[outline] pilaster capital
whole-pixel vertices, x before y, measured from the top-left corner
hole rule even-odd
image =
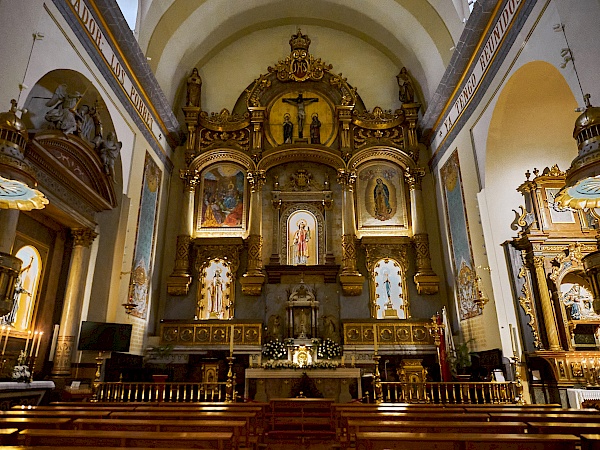
[[[536,269],[539,268],[544,268],[545,258],[544,256],[533,256],[533,260],[534,266]]]
[[[74,228],[76,229],[71,229],[71,233],[74,239],[74,246],[79,246],[88,247],[92,244],[94,240],[99,234],[89,228]]]
[[[404,174],[405,179],[409,186],[409,190],[421,190],[421,182],[426,173],[425,169],[421,167],[417,167],[413,169],[407,168],[405,169]]]
[[[181,169],[180,172],[180,179],[182,179],[184,183],[184,189],[189,191],[193,191],[199,181],[199,175],[195,170]]]
[[[356,181],[357,177],[355,172],[353,171],[347,171],[341,168],[337,170],[337,182],[342,185],[347,187],[352,188]]]
[[[249,171],[247,174],[247,179],[251,187],[252,192],[261,191],[263,186],[266,182],[266,170],[256,170],[254,171]]]

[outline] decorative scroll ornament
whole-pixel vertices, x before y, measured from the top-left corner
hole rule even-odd
[[[360,112],[355,110],[353,113],[354,118],[353,123],[361,127],[368,129],[387,129],[401,125],[405,119],[404,112],[401,110],[397,110],[393,113],[389,110],[384,110],[380,107],[376,106],[371,113],[369,110]]]
[[[227,109],[223,109],[220,113],[211,113],[210,115],[204,111],[200,112],[200,124],[210,129],[221,131],[228,131],[239,130],[246,127],[250,124],[250,116],[248,112],[243,115],[237,114],[231,114]]]
[[[309,52],[308,49],[311,42],[307,35],[303,35],[299,28],[297,34],[293,35],[290,40],[291,54],[283,60],[280,60],[275,67],[268,67],[269,73],[276,73],[277,79],[283,82],[290,81],[294,81],[301,82],[309,80],[316,81],[321,80],[326,72],[330,70],[334,66],[326,64],[319,59],[315,59]]]
[[[549,278],[556,283],[563,274],[573,268],[578,268],[582,270],[583,268],[581,260],[584,256],[582,250],[584,250],[580,241],[575,243],[570,243],[568,247],[563,250],[563,253],[552,260],[552,269]]]
[[[215,131],[207,129],[202,129],[200,132],[200,147],[204,150],[208,150],[214,147],[223,147],[223,146],[235,148],[245,151],[249,151],[249,134],[248,130],[244,129],[236,131]]]
[[[518,298],[519,302],[525,313],[530,319],[528,323],[532,330],[534,340],[533,341],[534,348],[540,348],[541,344],[539,336],[539,332],[534,309],[533,299],[529,285],[528,269],[523,265],[519,271],[518,277],[525,279],[521,291],[524,294]]]

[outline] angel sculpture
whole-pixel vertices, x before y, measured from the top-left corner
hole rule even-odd
[[[78,92],[71,94],[67,93],[67,84],[60,84],[55,91],[51,99],[45,105],[53,108],[45,114],[45,120],[53,124],[54,128],[63,131],[66,135],[78,132],[78,121],[82,122],[82,117],[77,110],[77,106],[83,95]]]
[[[108,134],[106,139],[101,142],[98,146],[98,152],[106,174],[114,179],[114,163],[120,152],[122,147],[122,142],[118,141],[115,133],[112,131],[108,133]]]

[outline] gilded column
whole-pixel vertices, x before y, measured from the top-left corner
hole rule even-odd
[[[169,295],[187,295],[192,279],[190,272],[190,263],[189,252],[191,239],[193,234],[194,222],[194,199],[195,189],[199,179],[198,175],[195,171],[181,170],[180,177],[183,181],[184,185],[184,192],[181,211],[181,222],[178,236],[177,237],[175,267],[167,282],[167,288]]]
[[[94,231],[88,228],[71,229],[74,240],[66,290],[55,354],[52,375],[70,376],[72,358],[75,348],[75,339],[77,335],[81,318],[81,307],[83,303],[83,297],[89,259],[89,248],[97,235]]]
[[[432,269],[431,264],[428,236],[425,225],[423,202],[421,184],[422,179],[425,174],[425,169],[418,167],[414,169],[406,169],[405,174],[405,178],[410,190],[411,216],[413,236],[413,242],[416,252],[416,272],[414,279],[418,294],[437,294],[439,287],[439,278]]]
[[[272,223],[273,227],[272,246],[272,251],[269,263],[273,265],[279,265],[280,263],[280,214],[281,206],[282,202],[280,198],[280,185],[277,177],[273,183],[272,198],[273,211],[272,209],[273,218]]]
[[[558,333],[558,328],[555,314],[547,283],[546,274],[544,266],[544,256],[534,256],[533,259],[536,277],[539,290],[543,316],[549,346],[551,351],[557,351],[561,349]]]
[[[362,294],[362,289],[364,278],[357,270],[357,251],[355,229],[355,219],[353,190],[356,179],[356,174],[342,169],[338,169],[337,181],[342,185],[342,266],[340,276],[340,280],[344,295],[354,296]]]
[[[247,239],[248,251],[248,260],[247,271],[241,280],[242,288],[243,292],[248,295],[260,295],[265,276],[262,269],[262,249],[263,245],[262,230],[262,188],[266,180],[264,169],[248,172],[247,178],[251,188],[249,234]]]

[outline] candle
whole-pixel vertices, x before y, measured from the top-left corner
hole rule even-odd
[[[9,336],[11,329],[10,327],[7,327],[6,339],[5,339],[2,351],[2,356],[4,356],[7,344],[9,337]]]
[[[345,364],[345,357],[343,354],[341,357],[341,365],[344,366]]]
[[[40,332],[38,337],[38,341],[35,353],[35,357],[37,358],[39,351],[40,346],[41,338],[44,333],[42,332]]]
[[[24,354],[27,355],[27,350],[29,345],[29,341],[31,337],[31,332],[29,329],[27,336],[26,345],[24,350]]]
[[[377,353],[378,347],[377,330],[377,325],[375,324],[373,324],[374,345],[374,352]]]
[[[513,355],[516,356],[518,355],[517,349],[517,345],[516,328],[511,325],[513,324],[509,324],[509,328],[511,340]]]
[[[355,355],[352,355],[351,358],[351,364],[353,368],[355,365]]]
[[[4,335],[4,331],[6,327],[4,324],[1,328],[0,333],[0,345],[2,344],[2,340],[4,336],[2,335]]]
[[[234,344],[234,325],[231,325],[230,338],[230,356],[234,355],[233,354]]]
[[[38,331],[35,331],[31,344],[30,353],[29,352],[29,357],[33,356],[35,341],[36,343],[36,337],[38,337]]]

